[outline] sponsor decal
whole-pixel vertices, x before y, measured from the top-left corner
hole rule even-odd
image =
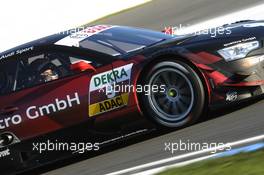
[[[238,94],[235,90],[234,92],[228,92],[226,95],[226,101],[228,101],[232,102],[236,100],[237,100],[238,96]]]
[[[2,158],[10,155],[11,154],[9,149],[7,149],[5,150],[0,152],[0,158]]]
[[[106,140],[98,144],[101,145],[108,144],[112,142],[117,142],[115,141],[121,140],[125,138],[133,136],[139,134],[145,133],[149,131],[150,131],[152,130],[144,129],[140,129],[142,130],[138,130],[134,132],[133,132],[123,135],[122,135],[118,137],[113,138],[109,140]]]
[[[127,105],[128,103],[128,99],[129,93],[125,93],[120,96],[115,97],[98,103],[93,104],[89,106],[89,116],[93,116],[96,115],[113,110]]]
[[[131,71],[133,64],[129,64],[118,68],[113,69],[113,72],[112,70],[98,74],[92,77],[90,87],[90,91],[93,91],[104,88],[104,87],[111,86],[115,81],[118,83],[125,81],[130,79],[131,75]]]
[[[16,55],[20,55],[27,52],[34,50],[34,47],[32,46],[30,47],[29,47],[17,50],[3,55],[0,57],[0,60],[10,57]]]
[[[70,108],[75,104],[79,105],[80,103],[80,101],[78,93],[76,93],[75,92],[74,97],[72,97],[69,95],[66,96],[66,100],[60,100],[57,98],[55,99],[55,103],[52,103],[50,104],[37,107],[38,106],[31,106],[27,108],[26,112],[26,116],[30,119],[36,119],[42,116],[48,115],[52,113],[59,112],[57,111],[62,111],[68,108]]]
[[[124,83],[130,84],[131,74],[131,72],[133,64],[132,63],[127,65],[116,68],[112,70],[108,71],[95,75],[91,78],[90,86],[89,101],[89,117],[94,116],[100,114],[116,109],[126,106],[128,103],[128,99],[129,93],[123,93],[115,92],[113,87],[112,86],[116,83]],[[111,89],[112,91],[108,90]]]
[[[256,40],[256,37],[249,37],[251,38],[246,38],[239,40],[224,44],[224,48],[225,47],[237,44],[245,42],[247,42],[251,41]]]
[[[66,97],[65,99],[61,99],[55,98],[53,103],[48,104],[44,105],[36,106],[30,106],[26,108],[24,114],[16,114],[12,116],[5,116],[1,117],[0,124],[0,129],[4,129],[9,127],[23,123],[23,119],[27,119],[32,120],[37,119],[44,116],[49,115],[56,112],[65,110],[74,106],[75,105],[80,105],[80,100],[79,95],[77,92],[73,95],[66,95]],[[25,118],[21,117],[24,116],[25,116]]]
[[[95,25],[97,26],[93,26],[85,28],[83,30],[73,33],[66,37],[62,39],[55,43],[57,45],[70,46],[79,47],[79,43],[83,40],[87,38],[92,36],[101,32],[109,29],[114,27],[116,26],[106,25]]]

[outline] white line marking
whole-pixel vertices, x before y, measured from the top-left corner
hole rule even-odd
[[[219,150],[224,148],[228,146],[230,146],[232,147],[250,143],[259,141],[264,140],[264,135],[261,135],[257,136],[241,140],[229,143],[224,145],[211,148],[194,152],[189,153],[182,155],[164,159],[156,161],[141,165],[126,169],[111,173],[105,175],[118,175],[131,172],[136,171],[154,166],[156,166],[167,163],[182,159],[190,157],[199,155],[205,153],[211,152],[215,150]]]
[[[134,175],[151,175],[159,173],[167,170],[168,169],[184,166],[194,163],[204,160],[206,160],[215,156],[216,155],[208,155],[210,156],[206,156],[190,160],[179,163],[172,165],[164,166],[149,170],[133,174]]]

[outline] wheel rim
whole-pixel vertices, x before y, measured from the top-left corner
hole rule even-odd
[[[148,84],[152,87],[154,85],[161,87],[161,85],[165,87],[165,92],[158,91],[160,92],[155,92],[151,91],[148,97],[149,102],[151,107],[158,115],[161,120],[168,122],[176,122],[185,118],[186,118],[192,109],[194,102],[194,92],[193,87],[191,82],[188,78],[183,71],[173,68],[163,68],[153,74]]]

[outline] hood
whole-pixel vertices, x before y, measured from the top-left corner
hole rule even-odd
[[[229,24],[224,25],[219,27],[207,29],[202,31],[196,32],[192,35],[195,36],[190,40],[188,40],[188,43],[192,42],[199,42],[213,40],[224,40],[228,42],[234,40],[246,40],[250,38],[255,38],[258,40],[262,40],[264,37],[264,21],[258,21],[249,20],[245,21],[240,21],[235,23]]]

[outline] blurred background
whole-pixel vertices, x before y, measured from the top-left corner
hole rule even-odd
[[[83,24],[90,23],[95,20],[114,13],[119,13],[111,16],[97,22],[97,23],[112,24],[126,25],[143,27],[160,30],[167,26],[173,26],[181,24],[185,26],[190,26],[217,17],[225,15],[262,4],[264,0],[194,0],[108,0],[98,0],[94,1],[80,0],[71,1],[57,0],[48,0],[42,1],[26,0],[22,1],[18,0],[10,0],[1,2],[0,18],[1,22],[0,35],[0,52],[4,51],[11,48],[29,41],[68,29],[77,27]],[[258,17],[263,13],[259,13],[263,8],[262,6],[261,10],[250,10],[250,13],[247,12],[239,15],[232,15],[232,17],[224,18],[226,23],[228,18],[231,21],[237,19],[254,18],[256,15],[252,13],[258,13]],[[130,10],[126,10],[137,6],[140,6]],[[204,27],[211,27],[207,23]],[[117,12],[123,11],[122,14]]]
[[[26,0],[22,1],[16,0],[9,0],[1,3],[0,17],[1,21],[0,36],[0,52],[32,40],[88,23],[92,24],[109,24],[134,26],[158,30],[162,31],[165,27],[184,26],[184,32],[190,32],[194,30],[199,30],[241,20],[252,19],[264,19],[264,0],[154,0],[98,0],[94,1],[82,0],[69,1],[61,0],[48,0],[42,1]],[[131,145],[127,147],[109,152],[86,160],[81,160],[65,166],[65,164],[59,165],[47,170],[46,175],[98,174],[99,175],[118,171],[147,163],[156,161],[167,158],[171,158],[173,155],[164,152],[164,142],[170,141],[174,141],[180,138],[189,139],[195,142],[231,142],[256,136],[264,133],[263,100],[260,99],[253,102],[233,111],[225,113],[221,111],[210,116],[210,120],[204,122],[188,128],[157,137],[153,139]],[[257,165],[257,163],[263,164],[263,158],[259,158],[255,161],[245,162],[248,165]],[[230,168],[230,161],[225,160],[223,165],[226,169]],[[243,171],[250,174],[249,169],[254,166],[239,166],[246,168]],[[239,161],[246,160],[250,156],[255,157],[251,154],[242,157]],[[263,168],[258,167],[258,172],[263,174]],[[203,172],[203,174],[213,174],[213,172]],[[204,167],[213,167],[210,163]],[[239,168],[234,168],[229,171],[234,171]],[[194,168],[190,174],[195,174]],[[175,174],[175,172],[168,172],[168,174]],[[261,151],[258,156],[264,154]],[[187,171],[183,169],[183,174]]]

